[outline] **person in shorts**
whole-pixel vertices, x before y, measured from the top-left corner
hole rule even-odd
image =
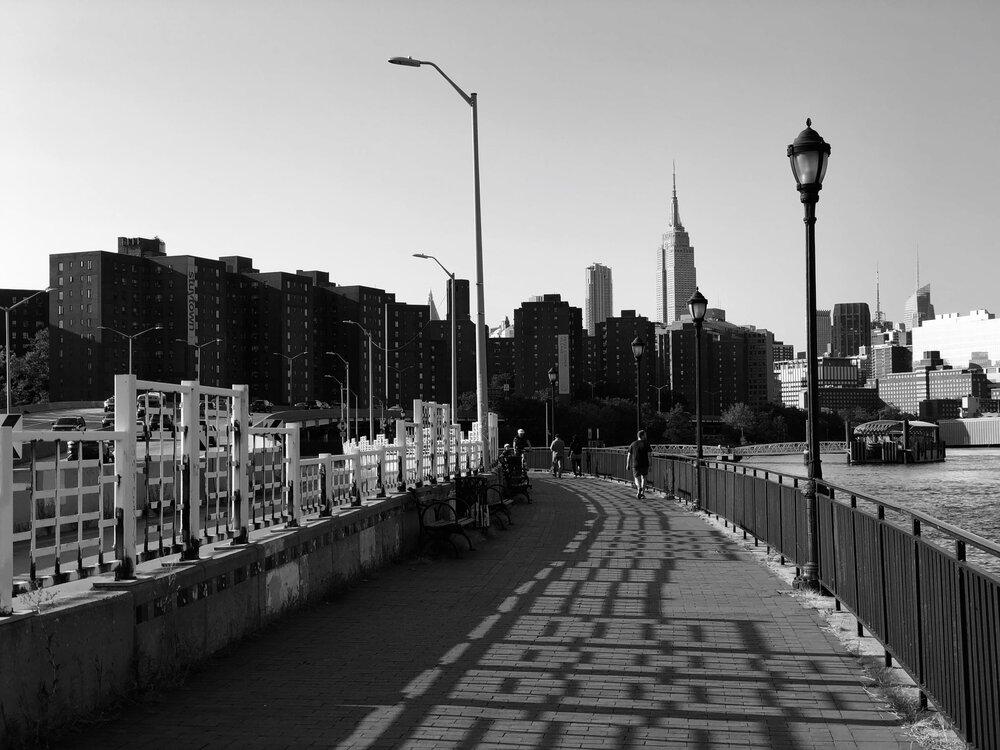
[[[639,430],[635,441],[628,448],[626,471],[631,470],[635,487],[637,491],[636,495],[637,499],[644,499],[645,480],[649,470],[651,448],[646,438],[645,430]]]

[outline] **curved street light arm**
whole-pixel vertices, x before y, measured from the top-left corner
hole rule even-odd
[[[434,68],[454,89],[463,99],[468,105],[473,106],[473,98],[457,85],[436,63],[429,61],[419,61],[424,65],[428,65]]]
[[[5,307],[0,307],[0,311],[9,312],[26,303],[35,297],[39,296],[41,294],[50,292],[55,290],[51,287],[41,290],[39,290],[9,306]]]

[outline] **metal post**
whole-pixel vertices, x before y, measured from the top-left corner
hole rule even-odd
[[[815,206],[818,196],[814,193],[802,192],[801,197],[805,212],[804,220],[806,232],[807,355],[807,479],[803,488],[803,494],[806,517],[806,558],[799,577],[795,582],[796,587],[818,591],[818,550],[816,500],[817,482],[822,476],[817,423],[819,405],[818,396],[818,373],[817,350],[815,253]]]
[[[636,386],[637,390],[636,407],[636,430],[642,430],[641,409],[641,356],[635,358],[636,368]]]
[[[551,439],[555,440],[556,430],[555,410],[556,406],[556,384],[554,381],[551,385]]]
[[[129,349],[128,374],[131,375],[133,374],[133,340],[134,340],[132,335],[128,335]]]
[[[6,409],[6,413],[11,413],[11,382],[10,359],[10,308],[5,309],[5,383],[6,399],[5,403]],[[0,585],[3,585],[1,581]]]
[[[373,373],[372,350],[372,338],[370,333],[366,332],[368,337],[368,400],[369,422],[368,439],[371,444],[374,440],[373,398]]]
[[[114,576],[119,580],[135,578],[136,528],[135,514],[137,485],[136,478],[136,426],[131,406],[136,400],[136,380],[134,375],[115,375],[115,432],[125,433],[126,438],[115,438],[114,470],[116,477],[114,496],[116,519],[115,542],[115,553],[119,563]]]
[[[12,615],[13,563],[13,508],[14,502],[13,479],[13,426],[0,426],[0,616]]]
[[[484,292],[484,276],[481,216],[478,122],[478,102],[476,93],[470,94],[473,120],[473,139],[474,161],[476,242],[477,290],[477,414],[482,430],[483,450],[484,455],[489,455],[488,447],[488,438],[486,426],[488,422],[487,349]]]
[[[416,398],[413,403],[413,414],[415,449],[416,473],[416,483],[418,486],[422,485],[424,477],[423,423],[423,402]]]
[[[300,464],[300,424],[288,424],[291,431],[287,434],[285,444],[285,456],[287,463],[287,483],[288,521],[285,527],[298,527],[300,514],[300,492],[302,486]]]
[[[450,294],[451,320],[451,418],[452,422],[458,422],[457,402],[458,398],[458,365],[457,306],[456,277],[453,272],[450,276],[451,285]]]
[[[200,538],[200,512],[201,492],[200,469],[201,447],[201,430],[199,418],[199,403],[200,399],[197,381],[182,381],[182,390],[181,413],[183,438],[183,464],[184,480],[183,485],[182,536],[183,551],[181,556],[183,560],[197,560],[199,556]],[[124,415],[128,412],[116,407],[116,425],[119,413]],[[209,436],[206,429],[205,441],[208,448]],[[116,394],[116,406],[119,402]]]
[[[231,425],[233,440],[232,450],[234,454],[231,469],[231,486],[234,491],[233,503],[235,536],[231,544],[235,545],[248,543],[249,525],[249,479],[250,473],[249,394],[247,385],[233,385],[236,395],[233,400],[233,408],[231,418]]]
[[[696,359],[695,363],[696,395],[696,496],[693,508],[697,511],[702,508],[702,483],[701,466],[703,455],[703,447],[701,397],[702,384],[701,379],[701,341],[702,321],[695,320],[696,342]]]

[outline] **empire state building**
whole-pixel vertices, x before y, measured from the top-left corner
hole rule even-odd
[[[680,220],[676,187],[676,172],[674,172],[672,203],[668,229],[662,236],[662,242],[658,252],[656,302],[657,300],[657,318],[660,322],[669,323],[679,319],[681,315],[688,314],[688,301],[697,288],[696,271],[694,263],[694,250],[690,243],[689,236]]]

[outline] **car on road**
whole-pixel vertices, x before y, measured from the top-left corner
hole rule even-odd
[[[274,404],[266,399],[256,399],[250,403],[250,413],[271,412],[274,408]]]
[[[61,417],[53,421],[51,428],[54,431],[83,431],[87,429],[87,424],[85,418],[81,416],[71,416],[67,417]]]
[[[115,408],[115,397],[111,396],[103,402],[103,409],[105,413],[113,413]]]
[[[160,414],[154,413],[149,417],[148,424],[148,429],[150,433],[163,431],[168,432],[172,435],[176,433],[176,427],[172,418],[167,414],[162,414],[162,420]]]

